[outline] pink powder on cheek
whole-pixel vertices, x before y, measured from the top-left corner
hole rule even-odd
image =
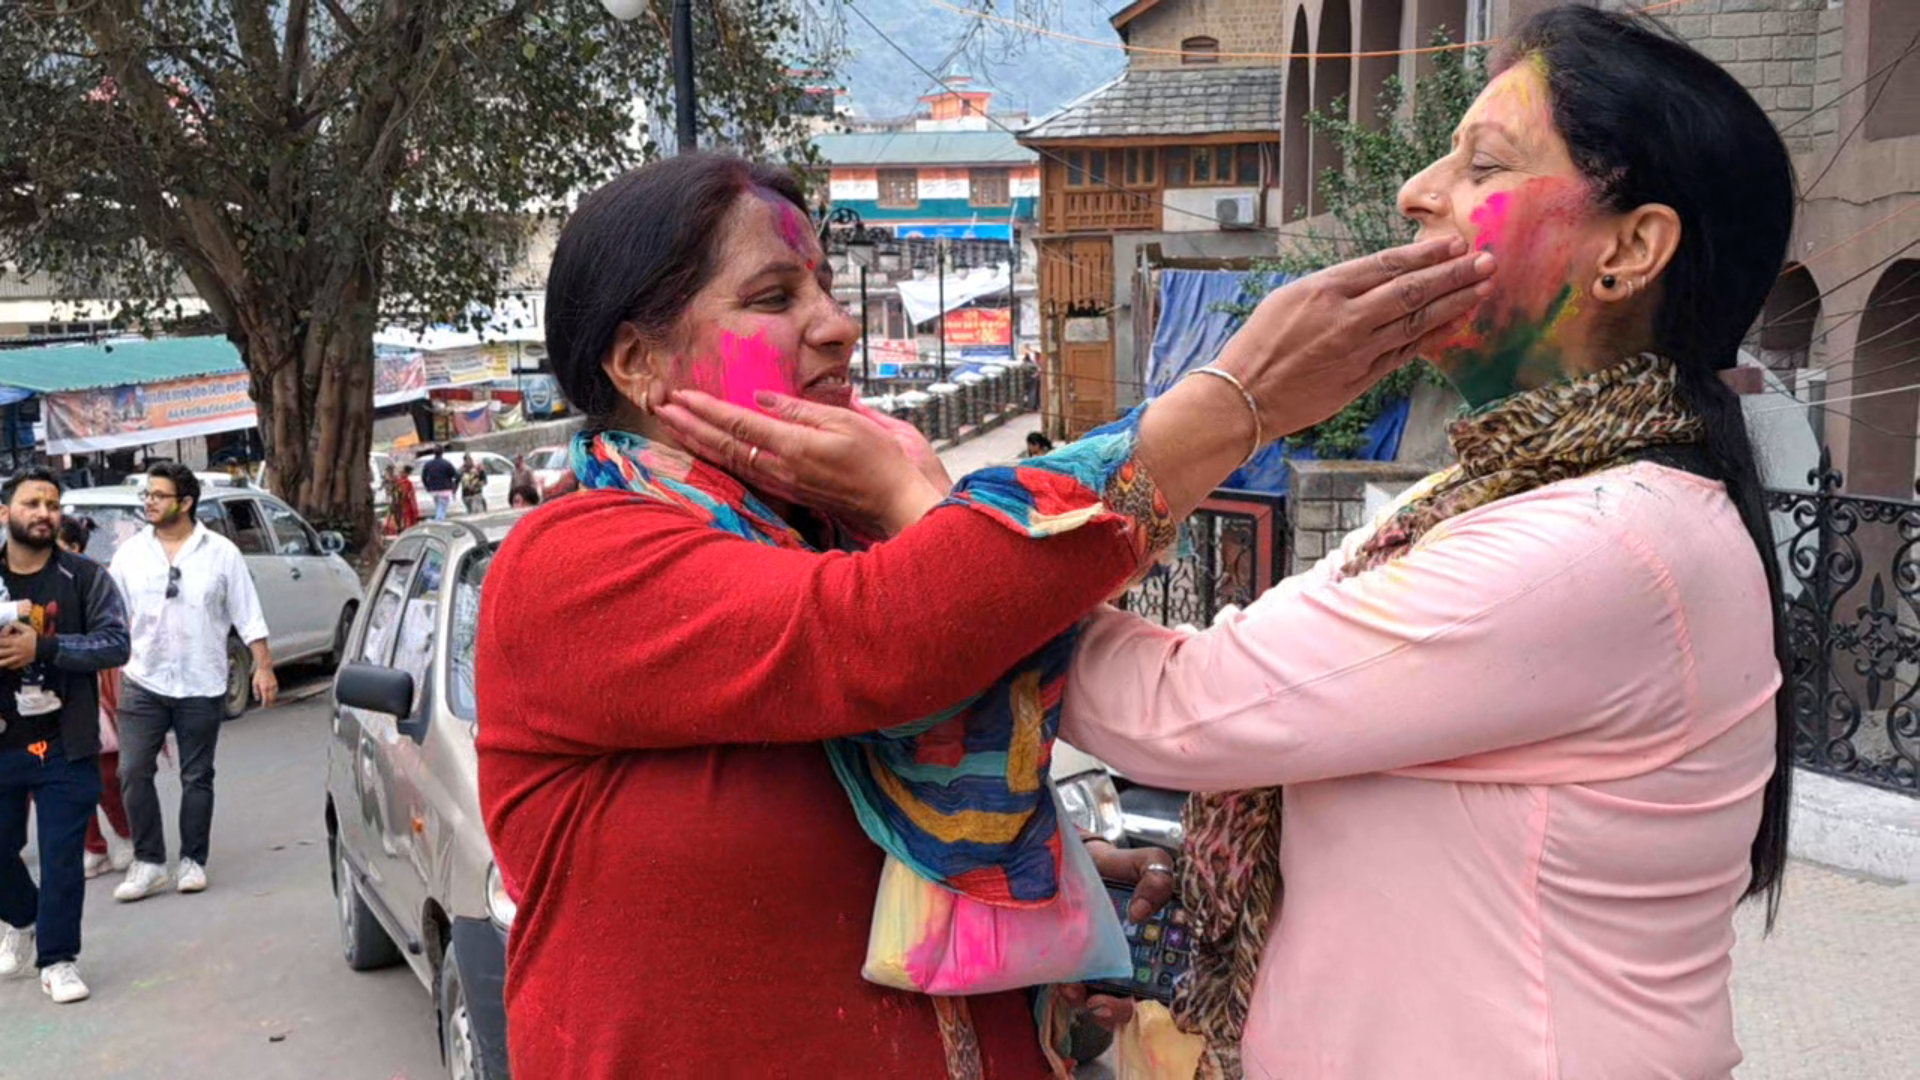
[[[1470,214],[1470,222],[1477,228],[1473,247],[1477,250],[1492,250],[1498,240],[1504,240],[1504,234],[1511,207],[1511,192],[1502,191],[1493,194]]]
[[[774,345],[763,331],[747,338],[722,331],[718,357],[723,370],[724,389],[721,396],[730,403],[749,409],[759,409],[754,397],[758,391],[765,390],[788,395],[798,394],[797,362]]]

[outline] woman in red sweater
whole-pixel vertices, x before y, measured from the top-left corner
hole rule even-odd
[[[1217,362],[1219,377],[1187,379],[1102,443],[1111,458],[1093,480],[1035,458],[1000,495],[965,481],[953,497],[926,444],[856,408],[847,370],[858,327],[831,295],[831,275],[788,175],[723,156],[665,160],[616,179],[584,200],[562,234],[548,281],[548,353],[565,394],[590,420],[573,453],[582,492],[534,510],[508,537],[489,572],[476,648],[481,797],[500,871],[520,907],[509,945],[508,1004],[511,1068],[521,1080],[632,1077],[1041,1078],[1049,1073],[1024,994],[965,999],[956,1029],[925,996],[872,986],[860,977],[883,852],[864,831],[821,743],[895,727],[977,696],[1122,586],[1182,517],[1261,441],[1318,421],[1469,306],[1489,267],[1444,244],[1409,247],[1275,292]],[[869,521],[829,522],[810,514],[777,449],[731,454],[728,434],[703,434],[727,471],[694,462],[677,440],[709,400],[700,393],[767,407],[810,426],[814,453],[840,454],[850,485],[907,492]],[[915,467],[874,448],[902,438],[913,443]],[[875,481],[872,471],[908,468],[913,477]]]

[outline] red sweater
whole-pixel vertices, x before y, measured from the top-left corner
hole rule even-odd
[[[1130,543],[1118,526],[1088,527],[1044,541],[1026,540],[974,510],[942,507],[895,540],[860,554],[809,554],[755,544],[709,528],[677,510],[616,493],[577,493],[536,510],[514,529],[488,572],[477,649],[481,799],[499,867],[520,905],[509,943],[507,994],[511,1066],[518,1080],[652,1077],[941,1078],[944,1050],[928,998],[869,985],[860,976],[882,855],[863,833],[818,741],[907,722],[972,695],[1104,599],[1134,569]],[[978,997],[970,1003],[990,1080],[1030,1080],[1048,1075],[1024,993]]]

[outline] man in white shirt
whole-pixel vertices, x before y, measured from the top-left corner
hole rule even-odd
[[[109,570],[126,601],[132,642],[131,657],[125,669],[118,716],[121,754],[119,778],[135,845],[135,859],[114,897],[128,903],[162,891],[169,883],[164,833],[154,778],[157,756],[168,730],[177,736],[183,790],[179,816],[181,851],[177,888],[182,894],[204,891],[213,805],[214,760],[229,672],[226,645],[230,627],[252,649],[254,664],[253,688],[265,706],[273,705],[277,691],[265,619],[243,556],[230,540],[199,525],[196,512],[200,491],[199,479],[182,464],[168,462],[150,468],[144,498],[149,527],[119,546]]]

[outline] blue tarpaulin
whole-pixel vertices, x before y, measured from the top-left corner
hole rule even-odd
[[[1160,312],[1145,376],[1150,397],[1163,393],[1188,371],[1211,362],[1234,332],[1233,316],[1218,311],[1216,306],[1237,300],[1246,276],[1244,272],[1163,269],[1160,273]],[[1236,489],[1286,494],[1288,473],[1285,464],[1289,459],[1310,460],[1317,456],[1307,447],[1288,448],[1277,442],[1263,449],[1253,460],[1231,475],[1223,486]],[[1389,406],[1375,419],[1355,457],[1366,460],[1390,460],[1395,454],[1408,417],[1409,402],[1405,398]]]

